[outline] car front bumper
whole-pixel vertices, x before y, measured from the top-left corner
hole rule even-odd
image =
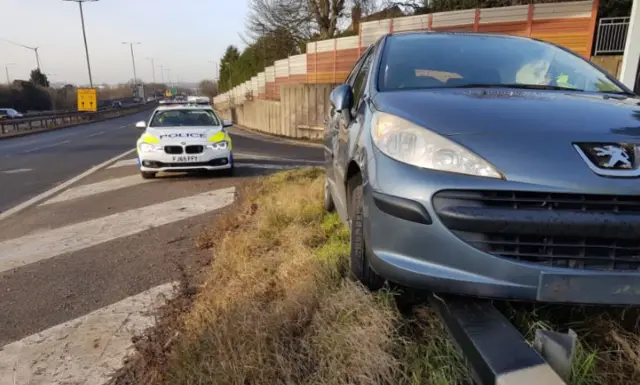
[[[204,152],[196,154],[187,154],[173,155],[162,152],[138,153],[139,166],[141,171],[150,172],[183,172],[205,170],[209,171],[229,169],[233,167],[233,155],[230,149],[220,150],[205,149]]]
[[[490,298],[584,304],[640,305],[640,201],[631,189],[624,192],[628,195],[595,194],[591,191],[575,191],[532,184],[428,171],[397,162],[375,152],[367,164],[364,191],[365,233],[372,268],[380,275],[399,284],[439,292]],[[639,210],[621,213],[619,208],[633,205]]]

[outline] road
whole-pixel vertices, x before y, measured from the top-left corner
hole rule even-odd
[[[0,194],[0,213],[19,202],[32,197],[60,183],[133,147],[136,139],[141,134],[133,127],[135,122],[148,119],[150,112],[142,112],[137,114],[106,121],[88,124],[21,137],[0,140],[0,184],[2,188]]]
[[[56,185],[133,147],[140,132],[134,126],[136,122],[149,119],[150,111],[107,121],[94,123],[17,138],[0,140],[0,213],[20,202],[28,199]],[[234,143],[247,151],[278,156],[284,152],[297,159],[305,159],[307,147],[301,147],[297,150],[293,150],[282,141],[235,130],[242,133]],[[263,143],[266,139],[269,144],[266,148]]]
[[[255,177],[287,168],[322,164],[323,150],[319,146],[300,145],[232,128],[237,171],[235,177],[170,175],[148,180],[141,179],[132,155],[92,174],[47,200],[0,221],[0,380],[0,384],[35,384],[104,383],[112,371],[118,368],[131,345],[131,337],[153,323],[153,318],[148,313],[155,305],[159,295],[172,295],[171,285],[180,278],[180,267],[190,274],[201,268],[211,258],[211,251],[195,248],[197,235],[214,225],[219,217],[235,210],[237,195]],[[131,148],[138,133],[129,125],[144,116],[140,115],[86,126],[78,130],[67,130],[0,143],[0,149],[11,170],[30,169],[29,171],[2,174],[0,182],[3,187],[1,204],[6,208],[73,176],[113,155]],[[56,145],[41,149],[48,142]]]

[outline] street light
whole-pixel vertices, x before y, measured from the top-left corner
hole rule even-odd
[[[164,70],[168,71],[167,72],[167,77],[168,83],[169,83],[173,86],[171,79],[171,69],[168,68]]]
[[[153,58],[147,57],[146,60],[150,60],[151,62],[152,69],[152,73],[153,83],[156,83],[155,73],[155,69],[154,60]]]
[[[218,64],[216,61],[209,61],[210,64],[214,64],[215,68],[214,77],[214,81],[217,83],[219,75]]]
[[[5,64],[5,69],[7,81],[7,84],[10,85],[10,79],[9,74],[8,67],[12,65],[14,65],[17,63],[9,63]]]
[[[134,86],[138,84],[136,70],[135,64],[135,60],[133,48],[133,45],[139,45],[142,43],[138,42],[122,42],[122,44],[125,44],[130,45],[131,54],[132,58],[133,67],[134,77]]]
[[[41,47],[32,47],[28,46],[18,43],[14,42],[10,40],[2,38],[4,39],[1,39],[11,44],[25,48],[32,50],[35,52],[37,67],[37,68],[39,71],[41,70],[39,58],[38,49]]]
[[[83,8],[82,6],[83,2],[96,2],[99,0],[62,0],[65,1],[70,1],[77,2],[79,5],[81,19],[83,36],[84,40],[85,50],[88,70],[90,85],[91,89],[93,87],[92,77],[90,64],[89,54],[86,36],[84,19],[83,14]]]
[[[164,85],[164,67],[163,65],[159,65],[159,67],[161,71],[161,80]]]

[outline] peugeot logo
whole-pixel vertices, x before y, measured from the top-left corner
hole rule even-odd
[[[595,155],[603,160],[600,165],[606,168],[613,168],[628,169],[632,168],[632,163],[630,157],[625,148],[611,145],[607,145],[603,147],[594,147]]]
[[[183,145],[186,145],[186,142],[182,142],[179,144]]]
[[[636,177],[640,176],[640,164],[638,163],[640,156],[640,146],[629,143],[578,143],[573,145],[578,153],[592,170],[597,174],[604,176],[631,177]]]

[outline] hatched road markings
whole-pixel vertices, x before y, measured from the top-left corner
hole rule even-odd
[[[230,187],[148,206],[50,230],[37,232],[18,238],[0,242],[0,273],[66,253],[80,250],[119,238],[132,235],[149,229],[192,217],[228,206],[234,201],[235,187]]]
[[[132,351],[131,338],[154,324],[154,318],[150,311],[163,304],[163,298],[168,298],[172,296],[175,283],[168,283],[151,289],[95,311],[81,317],[50,328],[41,332],[9,344],[0,349],[0,384],[30,385],[105,384],[114,372],[122,366],[123,359]]]
[[[133,349],[131,338],[154,324],[154,316],[148,313],[159,306],[158,297],[171,297],[175,283],[166,283],[56,326],[44,325],[47,329],[10,343],[0,348],[0,384],[26,385],[105,384],[114,371],[121,367],[124,359]],[[56,228],[39,230],[16,238],[0,241],[0,274],[15,269],[65,254],[82,250],[124,237],[218,210],[231,205],[235,199],[236,187],[228,187],[158,203]],[[137,158],[125,159],[136,150],[132,149],[88,170],[82,174],[1,214],[0,221],[31,206],[67,202],[154,181],[145,180],[138,174],[112,178],[89,184],[77,184],[83,178],[99,170],[137,165]],[[277,170],[317,164],[322,162],[238,152],[236,166],[240,168],[272,169]],[[65,141],[29,150],[34,151],[70,142]],[[8,174],[32,171],[27,169],[1,171]]]
[[[143,179],[138,174],[120,178],[108,179],[104,181],[86,185],[82,185],[66,190],[53,198],[41,204],[40,206],[67,201],[69,200],[86,197],[96,194],[112,191],[152,181]]]

